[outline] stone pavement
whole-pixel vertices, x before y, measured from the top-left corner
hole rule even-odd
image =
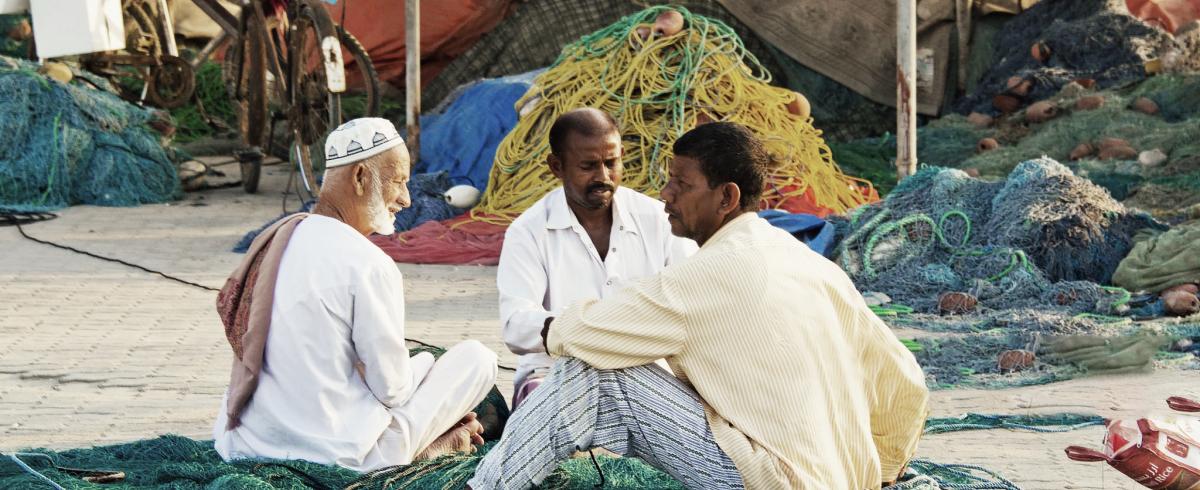
[[[129,441],[170,433],[207,439],[227,380],[230,354],[214,309],[215,294],[120,265],[24,240],[13,227],[0,228],[0,409],[0,452],[30,447],[68,448]],[[280,213],[287,172],[283,166],[266,167],[259,195],[247,195],[235,188],[190,193],[180,202],[131,208],[75,207],[61,211],[59,219],[25,226],[30,235],[127,261],[216,288],[241,257],[229,251],[242,235]],[[1004,390],[954,390],[934,392],[933,417],[971,412],[1009,414],[1080,412],[1122,417],[1165,411],[1164,399],[1171,395],[1200,396],[1197,372],[1159,371],[1152,374],[1082,379],[1043,386]],[[1048,434],[996,430],[954,433],[925,437],[919,455],[939,462],[977,464],[993,469],[1027,489],[1140,488],[1104,465],[1069,462],[1061,450],[1072,443],[1097,447],[1103,430],[1095,427],[1070,433]],[[479,339],[499,354],[503,365],[516,365],[499,338],[493,268],[472,266],[423,266],[399,264],[405,278],[409,337],[444,346],[469,338]],[[512,371],[501,370],[500,388],[510,397]],[[236,178],[236,164],[217,167],[231,175],[225,181]]]

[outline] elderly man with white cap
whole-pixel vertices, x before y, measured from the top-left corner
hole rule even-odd
[[[469,451],[482,442],[482,427],[470,410],[482,401],[495,382],[497,356],[477,341],[460,342],[435,361],[427,352],[410,357],[405,342],[403,279],[395,264],[365,237],[372,233],[393,234],[393,214],[410,204],[407,188],[410,166],[408,152],[395,127],[385,119],[365,118],[348,121],[327,136],[325,176],[318,203],[310,214],[295,214],[271,226],[254,241],[240,267],[232,274],[218,296],[217,306],[234,354],[231,381],[214,428],[215,448],[225,460],[245,458],[298,459],[367,471],[458,451]]]

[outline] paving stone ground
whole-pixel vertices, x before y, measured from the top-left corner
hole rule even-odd
[[[0,452],[32,447],[67,448],[131,441],[168,433],[207,439],[228,377],[230,354],[214,309],[215,294],[120,265],[25,240],[12,226],[0,228]],[[61,211],[59,219],[25,226],[30,235],[138,264],[216,289],[242,257],[229,251],[242,235],[280,213],[287,172],[282,166],[266,167],[260,193],[247,196],[238,187],[190,193],[180,202],[131,208],[75,207]],[[947,390],[933,393],[933,417],[951,416],[969,412],[1012,414],[1081,412],[1128,418],[1166,410],[1163,401],[1169,395],[1200,397],[1198,372],[1160,370],[1150,374],[1079,379],[1049,385],[1005,390]],[[1068,433],[1050,434],[992,430],[927,436],[918,455],[943,462],[985,465],[1027,489],[1140,488],[1104,465],[1067,461],[1062,450],[1070,444],[1098,445],[1103,430],[1095,427]],[[500,341],[493,267],[470,266],[427,266],[398,264],[405,277],[409,337],[442,346],[466,339],[478,339],[500,354],[502,365],[515,366],[515,359]],[[511,371],[502,370],[498,384],[506,396],[511,396]],[[237,178],[236,164],[216,167],[230,174],[226,181]]]

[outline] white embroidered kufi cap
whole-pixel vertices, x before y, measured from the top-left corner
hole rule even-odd
[[[368,117],[355,119],[344,123],[329,134],[325,142],[326,168],[331,168],[355,163],[381,153],[402,144],[403,140],[393,124],[388,119]]]

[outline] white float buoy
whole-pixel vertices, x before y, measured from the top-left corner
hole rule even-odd
[[[470,185],[458,185],[452,187],[445,192],[444,196],[447,203],[454,207],[461,209],[465,209],[473,207],[479,202],[481,195],[481,191]]]

